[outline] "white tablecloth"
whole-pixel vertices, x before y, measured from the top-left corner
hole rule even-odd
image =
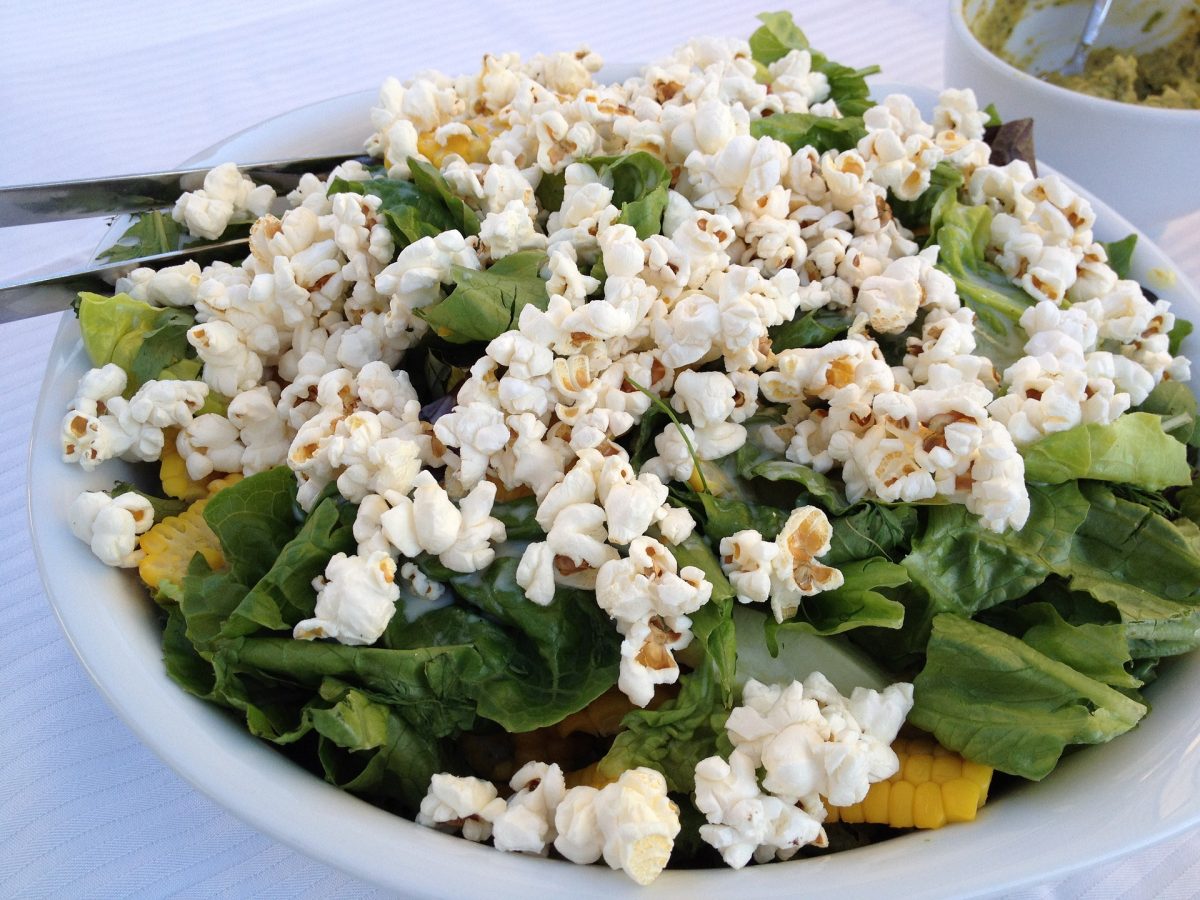
[[[668,7],[632,0],[543,3],[450,1],[417,5],[311,0],[266,4],[229,0],[173,4],[83,0],[23,3],[0,1],[0,185],[168,168],[230,134],[276,113],[433,66],[453,72],[473,70],[484,51],[572,49],[583,40],[610,60],[633,61],[656,58],[689,33],[749,34],[756,5],[707,0]],[[296,853],[231,817],[164,766],[109,710],[77,661],[49,609],[37,574],[27,526],[25,458],[36,395],[58,317],[50,316],[0,327],[0,585],[0,896],[211,896],[362,897],[380,894],[371,886]],[[887,80],[940,87],[945,4],[928,0],[815,0],[793,6],[814,45],[849,64],[881,63]],[[1105,866],[1024,890],[1019,897],[1191,897],[1200,893],[1199,829]],[[0,281],[86,259],[105,227],[93,221],[0,231]],[[1190,278],[1200,281],[1200,212],[1172,223],[1157,237]]]

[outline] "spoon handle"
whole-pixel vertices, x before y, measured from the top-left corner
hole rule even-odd
[[[1107,16],[1113,0],[1094,0],[1083,31],[1072,56],[1068,62],[1061,70],[1063,74],[1077,74],[1083,70],[1087,54],[1096,40]]]

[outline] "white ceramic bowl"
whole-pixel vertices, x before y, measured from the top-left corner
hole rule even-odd
[[[1056,69],[1071,55],[1085,19],[1090,0],[1032,0],[1027,14],[1008,41],[1006,51],[1029,68],[1026,72],[997,57],[976,38],[968,25],[994,6],[995,0],[950,0],[950,19],[945,38],[944,81],[947,86],[973,88],[981,104],[994,103],[1004,118],[1034,117],[1037,156],[1096,193],[1131,220],[1152,233],[1159,231],[1166,221],[1200,209],[1200,179],[1187,170],[1200,155],[1200,110],[1161,109],[1098,98],[1053,85],[1028,73]],[[1099,43],[1146,51],[1169,40],[1169,26],[1178,16],[1167,13],[1147,33],[1140,30],[1157,7],[1177,13],[1188,4],[1175,0],[1115,4]]]
[[[64,510],[80,490],[102,488],[124,474],[115,466],[88,473],[59,461],[58,426],[79,378],[88,367],[75,319],[67,316],[55,338],[35,421],[29,461],[29,501],[33,542],[48,597],[72,646],[103,695],[139,738],[193,785],[249,824],[315,858],[408,897],[569,895],[574,898],[794,897],[801,891],[811,896],[972,897],[1010,890],[1119,856],[1200,823],[1200,707],[1193,701],[1200,686],[1200,653],[1168,665],[1148,693],[1155,709],[1136,730],[1113,743],[1074,754],[1043,784],[1023,786],[984,808],[977,823],[906,836],[833,856],[745,869],[666,872],[649,890],[606,868],[504,853],[421,827],[335,789],[249,735],[232,716],[183,692],[165,673],[161,658],[161,633],[152,604],[130,573],[105,567],[67,529]],[[328,101],[265,122],[214,148],[199,165],[337,151],[362,138],[373,96],[364,92]],[[1135,255],[1135,277],[1170,281],[1171,262],[1145,239]],[[1184,315],[1200,319],[1200,295],[1180,277],[1160,291]],[[1099,239],[1123,238],[1133,226],[1095,199]]]

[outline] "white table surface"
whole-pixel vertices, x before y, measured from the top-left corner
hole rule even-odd
[[[451,72],[473,70],[485,51],[572,49],[584,40],[608,60],[654,59],[690,33],[749,35],[757,5],[710,0],[667,6],[629,0],[547,3],[452,0],[417,5],[309,0],[266,4],[228,0],[171,4],[109,0],[0,0],[0,185],[166,169],[233,132],[299,105],[377,85],[386,77],[435,66]],[[26,521],[26,454],[35,401],[58,316],[0,326],[0,628],[0,897],[216,896],[381,897],[378,889],[284,847],[228,814],[164,766],[111,712],[76,659],[50,611],[36,569]],[[815,46],[849,64],[881,63],[887,80],[940,87],[945,4],[936,0],[812,0],[792,7]],[[1194,897],[1200,894],[1200,833],[1200,828],[1110,864],[1022,890],[1020,898]],[[94,220],[25,229],[0,229],[0,282],[86,260],[105,226]],[[1165,225],[1156,238],[1187,275],[1200,282],[1200,211]]]

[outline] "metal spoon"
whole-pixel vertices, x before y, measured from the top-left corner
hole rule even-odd
[[[1065,76],[1078,75],[1084,71],[1086,59],[1100,32],[1112,4],[1112,0],[1094,0],[1084,28],[1074,52],[1068,61],[1058,70],[1060,75]]]

